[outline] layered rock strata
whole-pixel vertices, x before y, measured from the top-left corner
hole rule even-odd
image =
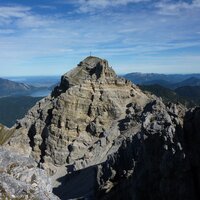
[[[46,169],[48,168],[53,174],[56,166],[69,165],[73,165],[75,171],[88,166],[103,162],[106,158],[109,150],[112,146],[113,140],[120,135],[119,124],[119,120],[125,119],[126,111],[126,106],[133,102],[141,109],[150,101],[149,97],[141,92],[137,87],[133,85],[127,80],[117,77],[114,71],[108,65],[107,61],[93,57],[88,57],[74,69],[66,74],[62,77],[60,85],[54,89],[51,96],[49,96],[37,103],[28,113],[16,126],[16,131],[15,135],[9,142],[10,146],[19,148],[24,152],[33,156],[37,162],[41,164]]]

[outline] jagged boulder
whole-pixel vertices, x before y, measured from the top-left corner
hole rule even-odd
[[[45,200],[56,200],[60,199],[52,194],[52,188],[51,181],[44,170],[37,168],[37,164],[33,159],[29,157],[23,156],[14,152],[11,152],[3,148],[0,148],[0,199],[11,199],[15,200],[20,199],[28,200],[32,199]]]

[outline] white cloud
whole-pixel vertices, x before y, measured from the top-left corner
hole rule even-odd
[[[33,12],[31,7],[21,6],[11,5],[9,6],[0,6],[0,25],[2,26],[7,25],[5,26],[9,26],[13,27],[10,29],[14,30],[15,27],[16,31],[18,29],[37,28],[41,27],[43,28],[52,26],[55,22],[54,18],[37,14]],[[6,28],[4,31],[4,29],[0,30],[0,33],[3,34],[9,34],[11,30]]]
[[[40,28],[48,27],[54,24],[55,23],[54,19],[53,19],[46,17],[41,16],[39,15],[29,14],[19,20],[16,21],[16,25],[21,28],[37,28],[42,27]]]
[[[183,11],[185,11],[195,9],[200,9],[200,0],[193,0],[192,2],[180,1],[176,2],[170,1],[161,1],[156,3],[155,6],[155,7],[159,9],[158,13],[160,14],[167,15],[175,15],[179,14]]]
[[[49,12],[43,12],[37,12],[34,6],[34,10],[28,7],[18,6],[0,7],[0,11],[3,11],[0,16],[0,47],[1,45],[0,54],[1,66],[11,66],[32,65],[59,65],[59,59],[70,66],[72,65],[67,62],[70,56],[72,61],[75,57],[79,61],[80,58],[88,55],[90,51],[95,55],[118,61],[121,57],[121,63],[127,64],[128,60],[132,58],[139,59],[145,64],[145,58],[149,56],[162,54],[162,52],[168,52],[173,51],[176,55],[176,49],[180,48],[185,56],[184,49],[200,45],[198,38],[200,30],[199,19],[200,14],[196,11],[199,1],[193,1],[192,5],[182,2],[176,3],[162,0],[162,3],[151,4],[145,11],[138,10],[131,6],[132,12],[124,12],[125,8],[123,6],[122,13],[120,8],[117,12],[112,12],[112,9],[93,15],[87,14],[98,9],[106,9],[117,6],[126,5],[145,0],[109,0],[87,0],[80,0],[79,2],[70,7],[75,8],[70,14],[62,12],[56,14],[56,10]],[[175,13],[180,10],[186,10],[190,13],[178,16],[158,15],[157,11],[164,11],[164,9],[170,13]],[[83,9],[80,17],[76,11],[77,7]],[[67,4],[62,4],[64,10]],[[1,24],[6,24],[6,26],[1,26]],[[16,30],[16,34],[11,33]],[[150,11],[149,7],[153,7]]]
[[[12,18],[10,17],[18,18],[22,18],[26,16],[27,14],[31,9],[30,7],[20,6],[0,6],[0,18]]]
[[[124,6],[130,3],[136,3],[150,1],[148,0],[80,0],[78,1],[79,11],[85,13],[90,12],[94,12],[94,11],[103,9],[111,7],[120,6]]]
[[[21,58],[25,57],[25,59],[33,57],[60,55],[67,53],[70,54],[84,54],[91,51],[101,54],[102,53],[111,55],[140,54],[144,54],[178,48],[183,48],[199,44],[197,41],[191,42],[184,41],[179,44],[168,44],[171,40],[175,40],[176,38],[183,39],[187,36],[187,32],[188,30],[190,35],[190,29],[187,29],[183,32],[178,32],[177,22],[181,28],[183,24],[187,24],[187,21],[177,21],[175,23],[173,19],[163,18],[162,17],[158,19],[156,15],[150,15],[142,13],[122,13],[124,14],[109,13],[109,20],[107,20],[107,15],[102,15],[88,16],[82,19],[74,20],[76,19],[61,18],[54,16],[48,16],[36,14],[30,11],[25,11],[26,15],[14,21],[14,26],[17,26],[19,34],[12,37],[4,37],[0,38],[4,46],[4,51],[9,52],[8,56],[12,57],[12,53]],[[11,30],[4,29],[0,31],[0,33],[11,33]],[[168,27],[170,27],[171,32],[176,34],[173,35],[168,33]],[[127,0],[123,3],[131,2]]]

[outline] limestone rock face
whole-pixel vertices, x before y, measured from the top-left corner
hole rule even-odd
[[[28,200],[32,199],[45,200],[58,200],[58,198],[52,194],[52,190],[51,181],[44,170],[38,168],[34,160],[28,157],[20,155],[2,148],[0,148],[0,199],[21,199]]]
[[[172,104],[165,105],[160,98],[143,92],[136,86],[130,82],[117,76],[106,60],[95,57],[89,57],[79,63],[77,67],[62,76],[60,84],[53,90],[51,95],[41,100],[28,112],[26,116],[13,127],[14,133],[9,141],[5,144],[5,148],[22,153],[27,156],[34,158],[40,168],[45,169],[52,179],[54,184],[54,193],[62,199],[76,199],[80,198],[93,199],[125,199],[144,200],[148,199],[183,200],[190,199],[195,200],[200,198],[199,192],[199,146],[199,108],[186,112],[185,106]]]
[[[48,168],[53,174],[56,166],[69,165],[73,165],[75,170],[99,163],[106,159],[107,153],[112,145],[113,140],[120,135],[118,125],[118,121],[124,118],[127,105],[133,102],[139,107],[144,107],[147,102],[151,100],[135,86],[128,81],[118,77],[112,69],[108,66],[108,62],[99,58],[93,57],[89,57],[84,60],[74,69],[66,74],[61,78],[61,82],[59,86],[55,88],[51,95],[37,103],[28,113],[16,126],[16,134],[9,142],[10,146],[20,148],[25,152],[32,155],[38,163],[39,163],[46,169]]]

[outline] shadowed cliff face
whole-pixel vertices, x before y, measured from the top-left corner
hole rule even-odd
[[[45,169],[52,178],[54,186],[54,192],[62,199],[69,199],[86,197],[90,199],[132,199],[136,200],[151,199],[161,199],[165,200],[172,199],[199,199],[198,189],[199,185],[198,173],[199,175],[198,153],[196,157],[198,161],[194,161],[192,155],[198,148],[198,136],[195,142],[190,135],[190,127],[194,127],[191,133],[198,135],[198,122],[194,122],[196,118],[196,110],[191,111],[185,116],[185,108],[181,105],[170,104],[165,105],[160,98],[143,92],[130,82],[117,76],[106,60],[95,57],[89,57],[79,63],[77,67],[62,76],[60,85],[55,88],[51,95],[38,102],[14,128],[14,134],[5,146],[12,150],[19,151],[33,157],[40,167]]]

